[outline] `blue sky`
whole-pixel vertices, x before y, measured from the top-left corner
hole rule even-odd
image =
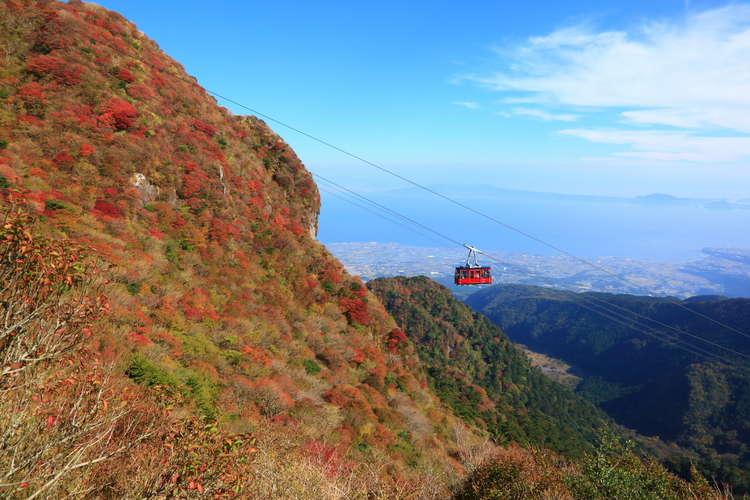
[[[551,192],[632,196],[659,192],[682,196],[722,197],[732,201],[750,197],[750,4],[707,1],[450,1],[434,0],[365,2],[280,0],[229,1],[101,0],[98,4],[125,15],[208,89],[425,185],[442,183],[477,184]],[[362,190],[404,186],[402,182],[268,120],[273,129],[288,141],[310,170],[352,188]],[[220,101],[239,115],[248,111]]]

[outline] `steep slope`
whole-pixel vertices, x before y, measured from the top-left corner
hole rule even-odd
[[[393,354],[405,350],[417,352],[429,377],[429,385],[457,414],[486,428],[499,441],[516,441],[523,444],[541,445],[571,456],[579,456],[596,441],[597,431],[607,420],[606,416],[592,405],[559,384],[548,379],[537,369],[531,368],[525,356],[497,326],[453,297],[449,289],[426,277],[377,278],[367,284],[403,329],[405,334],[392,334],[390,344]]]
[[[708,321],[705,316],[742,331],[750,324],[750,299],[703,300],[684,301],[682,305],[699,313],[702,317],[675,305],[672,299],[655,298],[623,295],[590,294],[621,309],[609,308],[617,314],[627,310],[652,319],[655,323],[636,319],[632,314],[620,317],[618,322],[591,310],[591,302],[584,302],[579,294],[519,285],[502,285],[477,292],[467,299],[467,304],[484,313],[515,341],[562,359],[581,368],[587,375],[577,391],[605,410],[620,423],[647,435],[655,435],[693,450],[704,458],[699,464],[707,475],[732,484],[738,493],[750,491],[746,471],[750,441],[750,394],[747,370],[732,368],[720,361],[727,360],[747,367],[746,356],[750,354],[750,338]],[[706,360],[682,349],[672,342],[672,338],[681,338],[720,358]],[[632,325],[653,326],[668,333],[650,336],[634,329]],[[687,458],[673,457],[669,462],[685,474],[690,463]],[[670,325],[685,333],[679,335],[661,325]],[[699,342],[699,337],[712,343]],[[731,350],[719,349],[718,344]]]
[[[257,118],[236,116],[220,106],[181,67],[120,15],[88,3],[20,0],[0,3],[0,185],[7,220],[3,242],[19,241],[17,234],[36,234],[18,252],[34,247],[41,256],[65,241],[74,246],[56,252],[72,262],[94,255],[109,263],[79,268],[94,281],[103,273],[109,278],[98,322],[78,328],[62,354],[27,371],[29,379],[2,379],[20,399],[5,399],[0,414],[11,415],[26,397],[65,408],[71,394],[41,383],[48,374],[69,374],[68,361],[84,375],[87,366],[114,365],[105,378],[93,372],[79,382],[89,388],[91,411],[111,412],[118,399],[102,399],[90,384],[112,387],[112,394],[136,394],[144,424],[137,439],[116,429],[130,424],[123,413],[111,417],[112,445],[94,458],[60,470],[41,458],[0,481],[20,499],[42,490],[50,498],[61,498],[71,491],[83,492],[77,498],[199,497],[205,491],[220,498],[236,487],[259,497],[365,496],[372,494],[422,498],[442,496],[463,472],[461,461],[471,454],[473,430],[459,426],[429,389],[415,354],[389,352],[386,345],[396,326],[374,297],[315,240],[319,202],[317,187],[289,146]],[[66,422],[80,434],[74,415],[43,407],[24,424],[0,418],[0,437],[16,426],[27,431]],[[49,270],[70,286],[60,289],[67,299],[88,301],[92,288],[76,289],[77,278]],[[38,432],[40,457],[63,456]],[[0,352],[20,337],[9,329],[0,341]],[[13,462],[7,441],[1,442],[0,461]],[[30,292],[28,280],[23,287],[7,291],[16,298]],[[3,378],[25,362],[9,361]],[[136,408],[126,397],[121,408]],[[50,335],[67,331],[58,325]]]

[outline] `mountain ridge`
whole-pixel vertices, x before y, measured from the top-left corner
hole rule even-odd
[[[58,499],[77,488],[80,498],[202,497],[229,498],[241,489],[249,497],[330,496],[342,490],[355,499],[373,493],[406,497],[445,497],[471,464],[469,454],[457,455],[457,435],[465,451],[488,449],[477,428],[453,426],[458,421],[425,386],[418,359],[409,353],[389,354],[386,345],[396,325],[358,279],[350,275],[315,238],[320,202],[317,186],[290,146],[258,118],[237,116],[222,107],[153,42],[120,15],[89,3],[20,0],[0,3],[0,45],[6,53],[0,71],[0,183],[8,231],[30,231],[44,254],[58,242],[71,242],[70,260],[92,255],[109,264],[100,282],[107,295],[108,312],[90,323],[61,373],[75,381],[89,358],[94,366],[113,366],[93,381],[106,380],[107,395],[119,387],[132,393],[149,419],[137,437],[104,449],[93,446],[72,470],[41,460],[13,470],[17,459],[0,451],[0,461],[11,473],[0,484],[13,483],[8,498],[24,498],[36,494]],[[76,432],[75,413],[29,414],[23,437],[40,454],[56,448],[55,457],[76,451],[46,440],[33,424]],[[18,401],[40,399],[33,389],[57,372],[56,364],[42,364],[14,383],[16,398],[4,398],[0,424],[6,430]],[[112,414],[112,426],[127,426],[130,403],[91,391],[83,392],[102,417]],[[65,408],[70,394],[49,389],[40,396]],[[15,448],[4,431],[0,450]],[[429,483],[421,470],[428,466],[437,473]],[[46,486],[47,466],[57,477]],[[3,233],[2,242],[14,241],[13,233]]]

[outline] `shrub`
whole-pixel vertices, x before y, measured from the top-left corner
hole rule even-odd
[[[61,68],[55,71],[54,72],[54,78],[55,82],[64,85],[70,86],[79,84],[82,80],[81,74],[83,70],[82,66],[77,65],[70,68]]]
[[[117,75],[119,79],[129,84],[134,82],[135,78],[129,70],[125,68],[122,68]]]
[[[112,98],[103,109],[103,113],[99,116],[99,121],[102,126],[113,128],[117,130],[124,130],[132,126],[134,119],[138,116],[135,108],[128,102],[118,98]]]
[[[177,388],[178,383],[172,374],[158,367],[144,355],[139,353],[135,353],[132,358],[126,374],[136,382],[147,387],[152,387],[156,386]]]
[[[137,296],[140,292],[142,285],[140,282],[132,282],[134,283],[129,283],[125,286],[127,290],[130,295]]]
[[[94,210],[107,217],[114,218],[122,218],[123,216],[118,210],[117,208],[105,201],[100,199],[96,201],[94,206]]]
[[[64,66],[65,62],[59,57],[48,55],[40,55],[30,60],[26,66],[26,70],[38,76],[42,76],[59,68]]]
[[[30,108],[36,108],[46,104],[46,96],[40,84],[36,82],[30,82],[19,87],[16,96],[21,100]]]
[[[203,122],[197,119],[193,119],[193,124],[196,130],[197,131],[201,132],[210,138],[214,136],[216,132],[214,127]]]
[[[0,332],[0,375],[4,377],[23,372],[28,368],[70,350],[90,335],[89,324],[93,316],[109,307],[104,296],[92,297],[88,294],[97,292],[95,283],[99,272],[95,261],[85,259],[82,248],[70,241],[51,241],[30,231],[31,217],[15,210],[6,213],[0,229],[0,310],[4,319]]]
[[[307,373],[311,375],[317,374],[322,370],[318,363],[311,359],[304,359],[302,363]]]
[[[70,204],[67,203],[61,200],[53,199],[44,202],[44,206],[45,210],[61,210],[70,208]]]
[[[98,294],[98,276],[102,266],[88,259],[82,247],[65,240],[50,240],[35,232],[33,219],[16,209],[16,204],[24,200],[13,200],[0,225],[0,314],[4,319],[0,329],[0,469],[3,498],[63,498],[72,490],[80,490],[81,479],[111,459],[125,454],[153,435],[159,413],[148,407],[142,393],[126,386],[100,355],[88,349],[87,342],[92,334],[92,322],[109,308],[106,297]],[[101,489],[100,483],[85,484],[89,493]]]

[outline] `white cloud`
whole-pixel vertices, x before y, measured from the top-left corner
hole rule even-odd
[[[647,108],[651,113],[635,116],[642,122],[672,124],[674,113],[688,115],[694,123],[750,132],[750,113],[742,118],[738,108],[750,110],[750,27],[750,5],[734,5],[689,16],[681,23],[652,22],[633,35],[618,31],[595,33],[587,26],[580,25],[556,31],[547,36],[531,38],[526,45],[516,49],[510,56],[514,61],[511,72],[478,79],[496,91],[530,91],[538,100],[578,106]]]
[[[540,97],[534,96],[532,97],[513,97],[505,98],[497,102],[503,104],[543,104],[547,103],[539,98]]]
[[[718,127],[741,132],[749,132],[750,117],[748,117],[749,107],[739,104],[733,108],[727,106],[697,109],[693,108],[637,110],[622,112],[621,116],[630,122],[640,124],[653,124],[666,125],[680,128],[709,129]]]
[[[568,114],[554,114],[539,109],[527,108],[513,108],[513,113],[517,115],[523,115],[536,117],[546,121],[566,121],[568,122],[577,120],[580,115]]]
[[[475,103],[471,102],[455,102],[452,104],[466,107],[466,108],[474,110],[479,108],[479,105]]]
[[[516,108],[512,112],[547,119],[574,120],[586,111],[610,111],[621,122],[639,126],[641,130],[627,131],[566,130],[560,134],[580,137],[593,142],[630,145],[633,151],[617,154],[626,157],[663,160],[716,161],[738,160],[750,155],[750,137],[707,137],[707,135],[750,134],[750,4],[742,3],[702,12],[688,12],[680,22],[655,21],[646,23],[631,31],[596,31],[585,23],[557,30],[547,35],[528,39],[526,43],[513,49],[496,50],[511,61],[506,72],[472,78],[493,90],[516,93],[502,101],[508,104],[535,103],[538,107],[556,110],[573,109],[577,114],[560,114],[528,108]],[[691,131],[679,133],[642,130],[643,126],[668,126]]]
[[[581,138],[596,143],[630,145],[634,151],[615,153],[616,156],[640,159],[667,161],[713,162],[736,161],[750,155],[750,137],[701,137],[689,132],[599,130],[576,129],[559,130],[560,135]]]

